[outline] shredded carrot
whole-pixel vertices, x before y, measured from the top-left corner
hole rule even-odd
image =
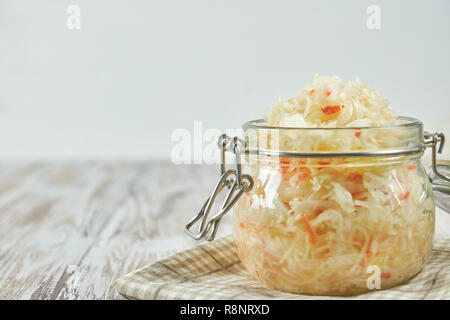
[[[331,95],[331,91],[327,90],[326,89],[325,93],[327,97]]]
[[[310,175],[309,174],[308,172],[302,172],[300,173],[299,173],[297,177],[298,177],[298,181],[299,179],[300,181],[308,179]]]
[[[416,170],[417,166],[416,164],[411,164],[413,165],[410,165],[406,168],[409,170]]]
[[[334,114],[340,111],[342,107],[342,105],[330,105],[332,106],[328,106],[321,108],[321,109],[324,114],[329,115]]]
[[[327,166],[331,164],[331,162],[327,161],[319,161],[318,163],[323,166]],[[326,168],[324,167],[319,167],[316,169],[320,170]]]
[[[320,209],[316,209],[314,213],[315,213],[316,216],[320,215],[324,210]]]
[[[310,173],[308,169],[304,167],[296,167],[292,170],[297,173],[297,182],[305,180],[309,178],[310,177]]]
[[[308,233],[309,240],[311,244],[315,244],[316,240],[316,236],[313,229],[312,228],[308,219],[306,215],[307,214],[302,214],[302,221],[306,230]]]
[[[365,265],[365,263],[364,259],[362,260],[361,261],[359,265],[362,267],[366,266]]]
[[[362,174],[358,173],[353,173],[353,172],[348,175],[349,180],[350,180],[354,181],[362,178],[363,177]]]
[[[361,136],[361,130],[359,129],[358,128],[355,132],[355,136],[358,138],[362,137]]]
[[[315,91],[315,89],[312,89],[308,92],[311,94],[313,94]]]
[[[409,197],[410,193],[408,190],[406,191],[399,196],[400,201],[401,200],[405,200]]]
[[[323,252],[326,254],[330,253],[330,249],[328,248],[326,248]]]
[[[280,170],[283,175],[287,173],[289,170],[290,158],[286,157],[281,157],[279,163],[280,161],[281,167],[280,165]]]
[[[392,274],[383,272],[381,274],[381,278],[388,279],[392,276],[390,275]]]
[[[284,175],[289,171],[289,167],[287,166],[281,166],[280,169],[281,174]]]
[[[241,226],[239,227],[243,229],[244,227],[245,229],[245,226],[241,221],[239,226]]]
[[[371,248],[373,240],[373,236],[371,235],[369,239],[368,244],[366,250],[366,254],[367,258],[369,258],[371,254]]]

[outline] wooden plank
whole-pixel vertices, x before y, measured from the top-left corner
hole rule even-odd
[[[0,299],[92,299],[119,298],[110,284],[118,277],[136,268],[175,251],[196,244],[185,237],[182,230],[183,223],[194,214],[210,190],[217,176],[216,168],[191,167],[189,171],[182,167],[165,164],[121,163],[106,164],[90,163],[71,163],[67,164],[36,164],[21,166],[0,166],[0,238],[2,243],[0,253]],[[208,170],[215,174],[207,175]]]
[[[113,181],[112,167],[95,165],[84,167],[57,165],[40,165],[31,172],[28,177],[7,192],[2,199],[0,222],[0,237],[2,241],[2,263],[0,267],[1,278],[0,283],[2,299],[35,299],[54,298],[61,285],[61,279],[64,279],[65,271],[68,265],[77,265],[95,241],[97,235],[102,226],[109,217],[109,212],[113,212],[116,205],[126,197],[126,191],[130,178],[130,174],[122,174],[120,181]]]

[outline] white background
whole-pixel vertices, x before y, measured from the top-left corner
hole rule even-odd
[[[412,1],[376,1],[354,0],[302,1],[126,0],[119,1],[95,0],[0,0],[0,157],[16,159],[75,158],[168,159],[173,145],[169,137],[175,128],[193,129],[193,120],[203,120],[205,128],[238,128],[244,121],[260,117],[279,96],[288,96],[312,81],[314,73],[338,75],[348,80],[360,76],[362,81],[379,90],[401,114],[421,118],[429,131],[445,131],[450,141],[450,0]],[[71,3],[81,7],[81,30],[68,30],[66,9]],[[381,30],[368,30],[366,9],[371,3],[381,7]],[[446,157],[450,156],[450,143],[446,149]]]

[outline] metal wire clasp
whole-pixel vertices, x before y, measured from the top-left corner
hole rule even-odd
[[[437,153],[441,154],[445,143],[445,137],[443,133],[434,133],[424,132],[424,146],[427,147],[431,147],[432,149],[432,169],[434,174],[441,179],[450,182],[450,177],[447,177],[442,174],[438,171],[437,164]]]
[[[253,186],[253,180],[251,176],[246,174],[242,174],[242,169],[241,156],[244,149],[244,142],[237,137],[231,138],[223,133],[218,140],[218,146],[221,150],[221,176],[213,191],[204,204],[196,217],[189,221],[185,228],[185,232],[191,237],[197,240],[205,239],[211,242],[215,237],[219,224],[224,215],[228,212],[242,195],[243,193],[251,190]],[[228,191],[219,211],[208,221],[206,221],[218,194],[227,186]],[[234,152],[236,159],[236,169],[232,169],[226,170],[226,152]],[[194,233],[191,229],[195,223],[200,220],[198,231]]]

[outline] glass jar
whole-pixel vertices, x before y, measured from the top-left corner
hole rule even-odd
[[[424,134],[421,121],[401,116],[402,125],[389,127],[345,128],[290,128],[270,127],[262,120],[251,121],[244,124],[245,141],[223,137],[219,143],[222,147],[222,178],[198,215],[187,226],[188,233],[195,238],[212,240],[222,217],[236,204],[234,211],[234,237],[237,254],[250,273],[269,287],[286,292],[319,295],[350,295],[368,291],[374,288],[383,289],[395,286],[411,278],[421,270],[432,247],[435,221],[433,195],[430,182],[420,160],[426,146],[432,147],[434,165],[436,149],[445,140],[442,134]],[[229,191],[221,209],[208,223],[207,218],[217,194],[226,187]],[[230,170],[224,168],[226,150],[236,152],[237,168]],[[194,223],[202,219],[198,234],[194,234],[190,229]],[[245,160],[244,169],[240,165],[241,152]]]

